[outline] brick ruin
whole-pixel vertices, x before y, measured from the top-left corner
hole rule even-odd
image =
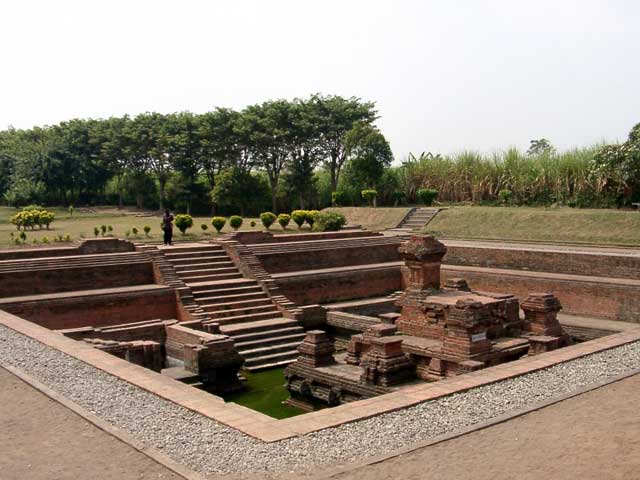
[[[366,327],[363,333],[351,336],[347,346],[347,354],[338,360],[331,356],[332,346],[322,331],[309,332],[299,349],[301,356],[285,370],[292,404],[311,409],[319,403],[337,404],[371,396],[378,392],[363,390],[360,386],[373,386],[387,389],[415,379],[434,381],[496,365],[528,355],[536,355],[572,344],[572,339],[564,331],[557,317],[562,305],[553,294],[532,293],[520,304],[515,296],[508,294],[492,294],[472,291],[463,279],[450,279],[444,288],[440,288],[441,261],[446,252],[446,246],[430,235],[415,235],[398,247],[405,264],[401,269],[406,289],[395,301],[400,312],[383,314],[379,322]],[[524,319],[519,316],[520,306],[524,312]]]
[[[290,404],[306,409],[348,402],[380,395],[413,382],[433,381],[562,347],[574,339],[587,340],[606,333],[560,324],[559,312],[589,317],[640,322],[640,254],[634,251],[491,244],[438,241],[428,236],[390,236],[354,228],[338,232],[281,234],[266,232],[237,232],[209,242],[183,243],[167,248],[107,238],[86,241],[74,246],[0,250],[0,310],[178,381],[204,388],[216,394],[239,389],[238,371],[287,367],[287,387],[291,393]]]

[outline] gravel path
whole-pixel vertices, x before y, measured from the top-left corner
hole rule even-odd
[[[134,435],[147,444],[162,450],[172,458],[204,473],[235,474],[260,473],[263,479],[266,475],[310,468],[315,465],[346,463],[399,448],[480,422],[624,373],[640,367],[640,341],[556,366],[548,369],[425,403],[396,412],[287,440],[267,444],[178,406],[4,327],[0,325],[0,363],[14,366],[33,376],[54,390],[122,429]]]

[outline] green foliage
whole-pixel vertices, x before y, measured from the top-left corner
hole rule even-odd
[[[362,198],[366,200],[369,204],[369,206],[376,206],[375,202],[378,195],[378,194],[377,190],[372,189],[368,189],[366,190],[362,190],[361,193]]]
[[[256,224],[255,220],[251,220],[250,225],[251,227],[255,227],[256,225]]]
[[[349,158],[351,174],[357,183],[364,186],[371,187],[376,186],[382,177],[386,168],[388,168],[393,160],[393,155],[389,143],[385,138],[376,128],[369,124],[363,123],[357,123],[345,136],[346,151]]]
[[[318,232],[333,231],[337,231],[346,225],[347,221],[345,216],[339,213],[335,212],[327,211],[317,212],[314,216],[314,221],[313,230]]]
[[[298,227],[300,229],[305,222],[306,220],[307,212],[304,210],[294,210],[291,214],[291,218]]]
[[[435,189],[419,189],[417,192],[417,197],[421,203],[427,206],[431,206],[438,195],[438,191]]]
[[[229,224],[236,232],[242,225],[243,221],[242,217],[237,215],[234,215],[229,218]]]
[[[49,238],[47,236],[43,236],[45,237],[42,237],[41,242],[44,244],[48,244],[49,242]]]
[[[207,231],[208,229],[208,225],[206,223],[202,223],[200,226],[203,232],[203,233]]]
[[[138,235],[139,230],[135,227],[133,227],[132,230],[133,235],[136,236]]]
[[[67,233],[64,237],[64,241],[67,242],[71,242],[71,236],[68,234]]]
[[[68,208],[69,216],[72,217],[73,217],[74,212],[75,210],[73,205],[70,205]]]
[[[125,237],[128,239],[130,237],[131,233],[132,232],[128,229],[123,233],[125,233]]]
[[[21,231],[19,235],[20,240],[24,243],[25,241],[26,243],[27,236],[25,231]]]
[[[95,238],[96,236],[97,238],[100,233],[100,231],[99,227],[95,226],[93,231],[94,233]]]
[[[277,221],[283,229],[284,230],[286,230],[286,228],[289,224],[291,220],[291,216],[283,213],[284,214],[279,214],[277,218]]]
[[[395,191],[392,193],[392,197],[394,202],[394,206],[398,206],[398,205],[405,197],[405,193],[401,191]]]
[[[46,210],[42,210],[38,208],[34,208],[24,209],[11,217],[10,221],[18,230],[21,228],[23,229],[30,228],[34,230],[36,226],[40,229],[44,226],[49,229],[50,224],[55,220],[55,214]]]
[[[499,195],[500,199],[503,204],[509,204],[512,197],[512,193],[509,189],[504,189],[499,191]]]
[[[177,214],[174,219],[176,227],[178,228],[182,235],[185,235],[187,230],[193,226],[193,219],[191,215],[185,214]]]
[[[270,229],[271,225],[275,222],[277,218],[276,215],[271,212],[264,212],[260,214],[260,219],[264,227],[268,230]]]
[[[228,220],[224,217],[218,216],[212,218],[211,222],[214,227],[219,234]]]
[[[331,201],[332,205],[337,206],[341,206],[345,204],[347,196],[346,198],[345,192],[341,191],[333,191],[335,192],[331,192]]]
[[[306,221],[310,226],[312,229],[316,220],[316,216],[320,213],[318,210],[311,210],[304,212],[306,213],[305,218]]]
[[[145,225],[143,228],[143,230],[145,234],[145,236],[149,237],[149,234],[151,230],[151,227],[149,225]]]
[[[107,227],[106,225],[102,225],[101,224],[100,229],[102,236],[106,236],[105,235],[107,231]]]
[[[551,144],[549,140],[544,138],[540,139],[535,139],[530,141],[530,146],[526,153],[528,156],[532,156],[551,155],[555,154],[555,148]]]

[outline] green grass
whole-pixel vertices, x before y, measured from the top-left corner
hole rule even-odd
[[[408,212],[409,207],[379,207],[375,208],[365,207],[333,207],[325,209],[325,211],[333,211],[344,214],[349,224],[361,225],[365,229],[377,231],[389,228],[395,228],[402,220]]]
[[[54,236],[61,235],[70,235],[72,240],[80,240],[84,238],[94,238],[94,228],[103,225],[111,225],[113,229],[112,236],[124,239],[126,230],[131,231],[134,226],[138,229],[138,236],[130,235],[129,240],[140,242],[162,241],[161,216],[145,217],[137,217],[118,210],[114,207],[104,207],[89,211],[77,208],[72,218],[66,209],[60,208],[47,208],[55,213],[56,217],[51,226],[51,230],[27,230],[27,244],[32,244],[34,238],[41,242],[43,237],[47,237],[52,245]],[[215,230],[211,224],[211,216],[206,217],[194,217],[194,226],[183,236],[178,230],[174,228],[174,240],[204,240],[217,236]],[[0,247],[14,246],[10,233],[18,234],[16,227],[9,223],[9,218],[19,210],[0,206]],[[263,230],[264,228],[258,218],[245,218],[241,230]],[[293,221],[285,231],[276,223],[269,229],[274,233],[295,233],[299,231]],[[150,236],[145,236],[143,229],[145,225],[151,226]],[[227,223],[221,233],[228,233],[234,231]],[[204,233],[200,227],[204,222],[209,228]],[[301,231],[308,232],[310,228],[306,224]],[[251,219],[256,222],[255,228],[250,225]]]
[[[542,208],[512,207],[489,207],[471,206],[469,207],[454,207],[440,212],[427,227],[427,231],[443,238],[459,238],[551,242],[583,243],[609,245],[625,245],[636,246],[640,245],[640,212],[633,211],[602,209]]]
[[[301,410],[281,404],[288,398],[288,391],[284,388],[285,380],[283,369],[273,369],[255,373],[247,372],[242,373],[247,379],[245,385],[246,391],[230,394],[224,396],[225,401],[239,404],[278,419],[287,418],[305,413]]]

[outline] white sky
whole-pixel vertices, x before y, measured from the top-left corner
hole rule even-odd
[[[187,110],[200,113],[219,105],[238,108],[268,99],[303,97],[315,92],[351,96],[376,101],[381,117],[378,124],[390,141],[397,158],[425,150],[446,153],[466,148],[491,151],[512,145],[526,149],[531,138],[548,137],[556,147],[565,148],[607,140],[624,140],[632,126],[640,121],[640,1],[537,1],[371,0],[141,1],[55,1],[3,0],[0,4],[0,128],[50,124],[75,117],[104,117],[150,111],[169,112]]]

